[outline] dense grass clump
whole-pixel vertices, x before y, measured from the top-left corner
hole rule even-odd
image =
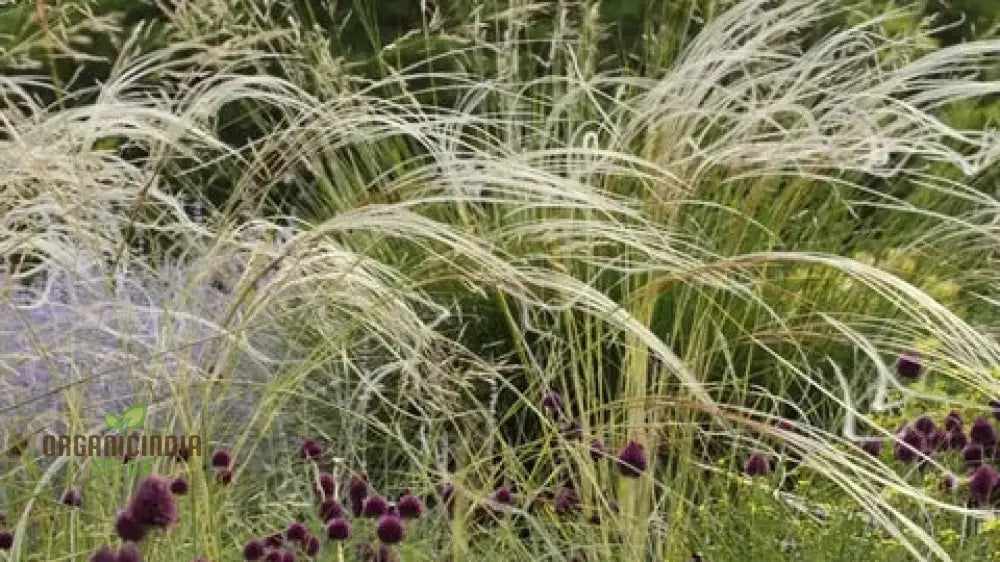
[[[941,31],[906,7],[874,15],[840,0],[690,2],[688,14],[659,22],[652,11],[629,52],[609,53],[608,3],[461,2],[450,8],[430,6],[418,29],[373,42],[360,60],[338,50],[333,29],[372,23],[322,0],[265,9],[242,0],[158,4],[156,22],[125,26],[111,17],[39,2],[39,34],[18,48],[45,61],[46,74],[23,68],[1,79],[0,190],[0,429],[6,454],[0,466],[0,556],[12,560],[453,560],[979,560],[1000,543],[992,517],[1000,506],[995,402],[1000,394],[998,139],[988,126],[997,114],[999,42],[988,38],[940,46]],[[42,437],[116,435],[198,436],[202,448],[133,457],[45,452]],[[113,47],[113,64],[88,66],[91,82],[63,81],[59,64],[85,59],[94,34]],[[131,427],[110,420],[138,404],[146,416]]]

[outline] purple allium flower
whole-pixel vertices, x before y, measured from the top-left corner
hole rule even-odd
[[[301,521],[293,521],[288,527],[286,531],[286,536],[289,540],[298,542],[304,540],[308,534],[308,529]]]
[[[765,456],[761,454],[754,454],[745,462],[744,470],[747,475],[752,476],[767,475],[772,471],[769,459]]]
[[[494,491],[492,495],[492,500],[497,503],[503,505],[513,505],[513,493],[509,487],[501,487]]]
[[[561,415],[563,410],[563,401],[561,395],[557,392],[553,390],[549,390],[542,394],[541,405],[542,410],[547,413],[551,412],[556,415]]]
[[[913,463],[926,449],[926,441],[923,435],[915,429],[911,427],[905,427],[901,433],[897,435],[897,440],[894,446],[894,457],[898,460],[905,463]]]
[[[988,500],[1000,477],[995,469],[987,465],[980,465],[969,477],[968,483],[969,487],[970,499],[977,504]]]
[[[14,540],[14,537],[12,533],[8,531],[0,531],[0,550],[8,550],[12,548]]]
[[[793,423],[786,419],[781,419],[776,425],[777,429],[784,431],[794,431],[795,427]]]
[[[589,454],[591,459],[595,462],[599,461],[606,456],[606,447],[604,441],[600,439],[593,439],[590,444]]]
[[[971,443],[962,450],[962,457],[967,469],[973,469],[978,467],[982,464],[983,456],[983,448],[979,445]]]
[[[880,456],[883,445],[882,439],[874,438],[866,438],[857,443],[857,446],[871,456],[876,457]]]
[[[265,558],[265,562],[281,562],[283,557],[282,556],[282,552],[279,550],[273,550],[268,552]]]
[[[343,510],[339,501],[332,497],[329,497],[321,503],[319,509],[319,513],[321,518],[324,522],[334,518],[338,518],[343,516]]]
[[[343,541],[348,539],[350,535],[350,526],[348,522],[340,516],[329,521],[326,527],[327,536],[330,540]]]
[[[276,533],[270,535],[264,539],[264,543],[266,547],[276,549],[280,548],[284,542],[284,536],[280,533]]]
[[[414,519],[419,518],[424,510],[424,506],[420,499],[407,491],[400,499],[397,505],[400,517],[404,519]]]
[[[936,427],[932,418],[928,415],[923,415],[913,422],[913,427],[926,437],[931,436]]]
[[[96,551],[94,555],[90,558],[90,562],[117,562],[117,554],[109,545],[104,545]]]
[[[78,507],[82,506],[83,499],[81,494],[75,490],[71,489],[66,491],[62,497],[61,502],[64,505],[72,507]]]
[[[213,453],[211,461],[213,467],[219,469],[229,469],[232,463],[233,459],[231,452],[227,450],[218,450]]]
[[[576,491],[572,488],[563,486],[559,488],[554,498],[553,505],[555,512],[560,515],[570,514],[578,509],[580,504],[580,498]]]
[[[633,440],[629,440],[620,452],[617,459],[619,471],[623,476],[630,478],[638,478],[648,467],[648,460],[643,445]]]
[[[115,529],[117,534],[122,540],[138,542],[145,538],[147,531],[146,526],[136,521],[133,515],[126,509],[118,512],[115,522]]]
[[[263,557],[265,553],[265,546],[261,541],[255,540],[246,541],[244,548],[243,553],[245,560],[257,560]]]
[[[378,518],[376,525],[376,534],[381,542],[388,544],[396,544],[402,541],[404,537],[404,528],[402,520],[397,516],[391,514],[387,514]]]
[[[295,556],[293,552],[290,551],[286,551],[282,553],[282,558],[281,562],[294,562],[295,560]]]
[[[990,421],[987,417],[983,416],[976,419],[972,424],[970,429],[969,436],[971,441],[984,447],[984,449],[988,449],[995,445],[997,441],[997,435]]]
[[[131,500],[127,508],[128,512],[136,522],[142,525],[162,528],[166,528],[174,524],[177,520],[178,515],[176,502],[170,488],[171,482],[162,476],[154,474],[143,479],[140,483],[137,491]]]
[[[323,472],[319,475],[318,479],[319,483],[317,492],[322,491],[325,496],[330,496],[334,493],[335,485],[335,481],[332,474]]]
[[[178,477],[173,480],[170,485],[170,490],[173,494],[178,495],[183,495],[187,493],[189,489],[188,481],[182,477]]]
[[[364,501],[368,495],[368,484],[364,474],[352,476],[351,480],[348,486],[348,498],[352,512],[355,517],[360,517],[363,510]]]
[[[946,416],[944,420],[944,426],[946,430],[950,432],[957,430],[961,428],[963,424],[963,419],[961,414],[957,411],[950,411]]]
[[[905,352],[899,356],[896,365],[898,374],[905,379],[913,380],[920,376],[922,369],[922,360],[919,354],[912,352]]]
[[[385,514],[388,512],[389,508],[388,502],[378,495],[374,495],[365,499],[362,511],[362,516],[369,518],[376,518]]]
[[[948,448],[955,450],[963,450],[968,443],[968,439],[965,433],[959,428],[947,433],[948,441]]]
[[[324,452],[323,447],[319,443],[312,439],[305,439],[300,446],[299,454],[300,458],[308,460],[315,460],[320,458]]]
[[[1000,419],[1000,400],[996,399],[991,399],[988,404],[995,418]]]
[[[117,562],[141,562],[142,558],[140,553],[134,543],[126,543],[119,551],[117,557]]]
[[[954,475],[950,474],[946,474],[942,479],[940,484],[940,488],[944,491],[953,491],[956,485],[956,480]]]
[[[949,448],[951,435],[941,428],[936,428],[930,436],[929,443],[931,450],[936,451],[944,450]]]
[[[232,470],[228,469],[222,469],[217,474],[217,481],[221,484],[227,486],[231,484],[233,479],[233,474]]]
[[[304,550],[307,556],[314,557],[318,554],[321,546],[318,538],[314,536],[311,536],[305,541]]]

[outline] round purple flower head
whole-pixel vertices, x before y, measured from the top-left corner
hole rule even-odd
[[[115,530],[118,536],[123,540],[137,542],[142,540],[146,537],[147,527],[137,522],[127,509],[118,512],[115,522]]]
[[[400,499],[397,506],[400,517],[404,519],[414,519],[419,518],[424,510],[424,506],[420,499],[407,491]]]
[[[90,558],[90,562],[117,562],[117,554],[109,545],[104,545],[96,551],[94,555]]]
[[[973,469],[978,467],[982,464],[983,456],[983,450],[981,446],[973,443],[965,447],[962,452],[963,461],[968,469]]]
[[[589,453],[591,459],[596,463],[606,456],[606,447],[604,441],[600,439],[593,439],[590,444]]]
[[[938,451],[949,448],[950,438],[951,437],[949,433],[940,428],[936,428],[928,439],[931,450]]]
[[[894,446],[894,457],[898,460],[905,463],[911,463],[918,459],[926,448],[926,441],[923,435],[915,429],[911,427],[905,427],[901,433],[897,435],[897,440]]]
[[[231,466],[233,458],[231,452],[227,450],[218,450],[213,453],[211,461],[213,467],[220,469],[227,469]]]
[[[617,460],[620,473],[624,476],[630,478],[638,478],[648,467],[648,460],[643,445],[633,440],[629,440],[620,452]]]
[[[968,443],[968,439],[965,433],[959,428],[948,433],[948,448],[955,450],[961,450],[965,448]]]
[[[947,431],[954,431],[960,429],[963,425],[963,420],[962,416],[959,412],[955,411],[950,411],[946,416],[944,420],[944,426]]]
[[[182,495],[186,494],[189,489],[188,481],[182,477],[178,477],[171,482],[170,487],[171,492],[176,495]]]
[[[12,548],[14,540],[14,537],[12,533],[8,531],[0,531],[0,550],[8,550]]]
[[[493,501],[499,504],[504,505],[513,505],[513,493],[509,487],[501,487],[494,491],[492,495]]]
[[[343,510],[341,505],[334,497],[329,497],[321,503],[319,510],[320,517],[324,522],[334,518],[338,518],[343,516]]]
[[[569,514],[577,510],[580,504],[580,499],[578,494],[573,488],[567,487],[560,487],[557,492],[554,499],[553,504],[554,509],[557,514],[562,515]]]
[[[340,517],[330,520],[326,528],[327,536],[330,540],[341,541],[347,540],[350,535],[350,525],[346,520]]]
[[[920,376],[922,369],[922,360],[918,353],[912,351],[901,354],[898,359],[896,364],[897,372],[901,378],[912,380]]]
[[[323,495],[328,496],[332,495],[334,493],[335,481],[332,474],[323,472],[318,477],[319,482],[317,492],[322,491]]]
[[[282,552],[279,550],[270,550],[265,556],[264,560],[267,562],[281,562],[282,558]]]
[[[323,455],[324,451],[322,446],[312,439],[305,439],[300,446],[300,453],[299,451],[300,458],[308,460],[314,460],[318,459]]]
[[[381,542],[388,544],[396,544],[402,541],[404,537],[404,529],[402,521],[399,517],[391,514],[381,516],[377,521],[376,526],[376,534]]]
[[[563,410],[563,401],[561,396],[558,392],[551,390],[542,393],[541,404],[542,410],[546,413],[550,412],[556,415],[561,415]]]
[[[997,435],[989,419],[984,416],[976,419],[972,424],[969,434],[971,441],[988,449],[995,445],[997,441]]]
[[[364,474],[352,476],[351,480],[348,486],[348,498],[353,515],[356,517],[360,516],[363,510],[364,501],[368,495],[368,485]]]
[[[991,399],[988,404],[995,418],[1000,419],[1000,400],[996,399]]]
[[[264,543],[267,548],[275,549],[279,548],[283,545],[284,541],[283,535],[280,533],[276,533],[269,536],[264,539]]]
[[[228,469],[223,469],[218,472],[217,476],[217,480],[221,485],[227,486],[232,483],[233,478],[233,474],[232,470]]]
[[[970,497],[973,503],[979,504],[988,500],[1000,477],[995,469],[987,465],[981,465],[973,472],[968,481]]]
[[[362,512],[362,516],[369,518],[376,518],[385,514],[388,512],[389,508],[388,502],[378,495],[374,495],[365,500]]]
[[[913,422],[913,427],[926,437],[930,436],[936,428],[934,421],[929,415],[923,415]]]
[[[127,511],[137,523],[147,526],[163,528],[171,527],[177,520],[178,515],[176,502],[170,488],[171,482],[162,476],[154,474],[143,479],[140,483],[137,491],[129,503]]]
[[[880,456],[883,445],[882,439],[874,438],[867,438],[860,441],[857,446],[871,456],[876,457]]]
[[[83,502],[82,495],[76,490],[71,489],[66,491],[61,500],[61,504],[72,507],[81,507]]]
[[[294,521],[287,527],[286,534],[287,538],[292,541],[302,541],[307,537],[308,531],[306,527],[302,522]]]
[[[946,474],[942,479],[940,485],[941,490],[946,491],[951,491],[955,489],[956,483],[956,479],[954,475],[950,474]]]
[[[295,560],[295,556],[293,552],[291,551],[285,551],[284,553],[283,551],[281,558],[281,562],[294,562]]]
[[[141,562],[141,555],[134,543],[126,543],[119,551],[117,557],[117,562]]]
[[[769,459],[765,456],[761,454],[754,454],[745,462],[744,470],[747,475],[752,476],[766,475],[770,473],[772,469]]]
[[[314,536],[311,536],[305,541],[304,550],[307,556],[311,557],[315,557],[319,552],[321,547],[320,542],[318,538]]]
[[[243,552],[244,559],[254,561],[263,557],[265,553],[265,547],[263,543],[257,540],[250,540],[245,544]]]

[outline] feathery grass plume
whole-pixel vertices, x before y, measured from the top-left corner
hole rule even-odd
[[[128,542],[119,549],[117,556],[117,562],[142,562],[142,557],[135,543]]]
[[[89,562],[117,562],[117,553],[108,545],[102,545],[91,557]]]
[[[176,501],[171,491],[171,481],[162,476],[155,474],[143,479],[139,484],[138,489],[130,500],[126,510],[129,516],[139,525],[165,529],[177,522],[178,514]]]
[[[346,541],[350,536],[350,525],[343,517],[336,517],[329,521],[326,526],[327,536],[330,540],[339,541]]]
[[[376,535],[382,543],[389,545],[393,545],[402,541],[405,535],[403,522],[398,516],[391,514],[387,514],[379,517],[376,522]]]
[[[264,544],[258,540],[250,540],[245,543],[243,550],[243,556],[245,560],[258,560],[264,556],[266,549]]]

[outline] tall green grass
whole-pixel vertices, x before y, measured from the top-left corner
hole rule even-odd
[[[913,18],[901,10],[836,29],[857,17],[832,1],[718,3],[705,24],[679,21],[677,32],[641,38],[643,65],[607,67],[599,47],[605,35],[596,3],[482,5],[463,21],[428,20],[424,30],[377,47],[372,60],[358,66],[332,51],[329,31],[275,18],[259,2],[175,2],[164,29],[173,46],[144,53],[142,28],[130,30],[109,75],[97,88],[64,89],[45,77],[5,77],[0,188],[0,253],[11,261],[4,279],[4,445],[30,439],[0,470],[0,505],[17,533],[10,560],[84,559],[112,537],[112,522],[135,482],[89,478],[86,462],[44,459],[35,445],[44,431],[96,431],[104,411],[130,403],[152,403],[148,430],[194,433],[237,454],[235,483],[219,487],[202,459],[156,462],[155,471],[192,478],[178,527],[143,546],[146,560],[239,560],[243,542],[315,513],[310,466],[296,459],[299,440],[318,437],[331,452],[322,465],[343,479],[360,470],[383,492],[435,494],[445,482],[456,487],[453,519],[437,508],[412,527],[399,553],[403,560],[535,559],[686,560],[695,549],[736,560],[747,550],[778,558],[780,529],[754,515],[762,509],[795,522],[800,542],[819,535],[831,561],[893,540],[885,555],[954,560],[985,547],[965,527],[988,513],[967,508],[962,495],[941,495],[891,461],[872,459],[850,444],[857,434],[890,436],[889,402],[974,412],[999,393],[996,375],[997,200],[994,185],[998,138],[986,128],[959,128],[945,118],[963,103],[994,98],[999,86],[983,76],[996,66],[1000,43],[990,39],[932,50],[929,30],[893,27]],[[643,443],[654,467],[635,480],[620,478],[610,457],[594,463],[587,454],[591,438],[605,439],[611,457],[628,438]],[[534,493],[570,483],[582,496],[583,515],[570,519],[527,507]],[[503,484],[514,486],[519,500],[510,518],[480,525],[476,507]],[[910,386],[897,382],[891,362],[912,347],[923,351],[930,375]],[[742,462],[758,451],[781,461],[773,478],[747,482]],[[567,419],[553,420],[540,410],[540,396],[551,388],[565,397]],[[944,541],[931,516],[965,523],[958,543]],[[68,486],[84,490],[81,511],[57,505]],[[31,387],[18,383],[30,362],[49,377]],[[334,561],[354,554],[328,545],[320,557]],[[836,539],[839,529],[862,536],[860,546]],[[53,105],[37,101],[36,91],[56,88]],[[582,440],[564,430],[576,419]]]

